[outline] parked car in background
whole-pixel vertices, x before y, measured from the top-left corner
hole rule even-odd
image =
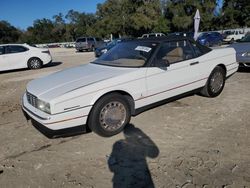
[[[228,30],[223,33],[224,37],[223,36],[223,41],[229,43],[233,43],[237,40],[238,40],[242,39],[245,35],[243,31],[239,30]]]
[[[101,47],[95,49],[95,55],[96,57],[100,57],[100,56],[108,51],[116,45],[121,42],[128,41],[128,40],[132,40],[134,38],[118,38],[120,39],[115,39],[110,42],[106,44],[101,46]]]
[[[175,32],[173,33],[169,33],[168,36],[182,36],[187,37],[191,39],[195,38],[194,37],[194,32]]]
[[[208,46],[221,45],[223,41],[223,36],[218,32],[204,32],[202,33],[198,36],[197,40],[200,44],[210,47]]]
[[[27,44],[2,44],[4,45],[0,45],[0,71],[3,71],[17,69],[25,68],[34,69],[38,69],[52,61],[52,58],[48,49],[44,48],[39,48],[31,46]]]
[[[119,43],[106,53],[91,63],[72,68],[52,74],[48,76],[34,80],[28,83],[27,87],[22,99],[22,106],[25,116],[32,119],[35,124],[48,130],[52,131],[52,135],[58,131],[62,131],[68,128],[81,128],[81,130],[85,130],[89,129],[102,136],[110,136],[120,133],[129,122],[131,117],[143,111],[168,100],[182,96],[191,92],[201,92],[204,96],[211,97],[216,97],[222,92],[226,79],[238,70],[238,64],[236,61],[235,50],[231,48],[211,49],[201,45],[186,37],[161,37],[156,38],[139,39]]]
[[[90,37],[80,37],[79,39],[78,37],[75,43],[76,50],[80,52],[85,50],[90,51],[94,51],[95,49],[96,48],[100,46],[104,43],[100,38]]]
[[[237,43],[231,44],[230,47],[233,47],[236,51],[236,58],[238,63],[239,61],[240,65],[241,66],[246,67],[250,67],[250,34],[248,35],[247,35],[240,40],[237,41]]]
[[[144,34],[140,37],[138,38],[144,38],[157,37],[165,36],[165,34],[163,33],[147,33],[149,34]]]
[[[240,39],[236,40],[236,42],[244,43],[245,42],[250,42],[250,32],[246,33],[244,37]]]

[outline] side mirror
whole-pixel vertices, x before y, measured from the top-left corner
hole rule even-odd
[[[164,67],[169,67],[170,65],[169,61],[166,59],[161,59],[160,61],[159,59],[159,64]]]

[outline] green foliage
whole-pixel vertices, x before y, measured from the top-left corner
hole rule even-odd
[[[73,10],[69,10],[65,17],[62,13],[54,16],[52,20],[48,19],[41,19],[35,20],[32,26],[25,31],[21,31],[4,21],[0,21],[0,43],[16,42],[39,43],[73,41],[78,37],[83,36],[95,36],[104,38],[108,38],[112,33],[114,37],[127,36],[138,37],[145,33],[154,32],[160,32],[164,33],[182,31],[193,31],[193,26],[194,22],[193,18],[197,9],[199,9],[201,18],[200,27],[200,31],[204,31],[250,26],[250,1],[242,0],[225,0],[222,8],[219,12],[215,12],[218,0],[133,0],[107,0],[103,3],[97,5],[97,12],[94,14],[83,13]]]
[[[222,12],[221,19],[224,24],[223,23],[224,28],[228,28],[241,27],[250,26],[250,1],[248,0],[224,0],[224,2]]]
[[[14,27],[10,25],[11,24],[5,21],[0,21],[0,44],[7,43],[12,43],[18,41],[18,40],[21,35],[21,31],[20,31]]]
[[[166,12],[166,17],[170,20],[172,20],[171,25],[171,30],[178,31],[193,31],[193,19],[197,9],[199,9],[200,14],[201,18],[200,25],[201,30],[207,31],[208,30],[212,30],[213,26],[213,20],[216,16],[215,17],[214,11],[216,7],[216,0],[208,0],[204,1],[200,0],[172,0],[167,3]]]

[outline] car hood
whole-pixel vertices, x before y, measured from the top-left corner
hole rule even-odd
[[[90,64],[80,66],[68,69],[52,74],[48,76],[36,79],[28,83],[27,87],[27,91],[41,99],[48,100],[64,94],[72,90],[93,84],[108,79],[112,78],[116,76],[124,74],[136,70],[133,68],[123,68],[100,65],[90,63]]]
[[[229,47],[233,47],[236,51],[238,53],[250,51],[250,42],[243,42],[241,43],[235,43],[230,45]]]

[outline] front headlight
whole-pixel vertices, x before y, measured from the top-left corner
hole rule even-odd
[[[250,52],[246,52],[241,55],[244,57],[250,57]]]
[[[50,108],[50,104],[39,99],[37,99],[37,107],[38,109],[47,113],[51,114]]]

